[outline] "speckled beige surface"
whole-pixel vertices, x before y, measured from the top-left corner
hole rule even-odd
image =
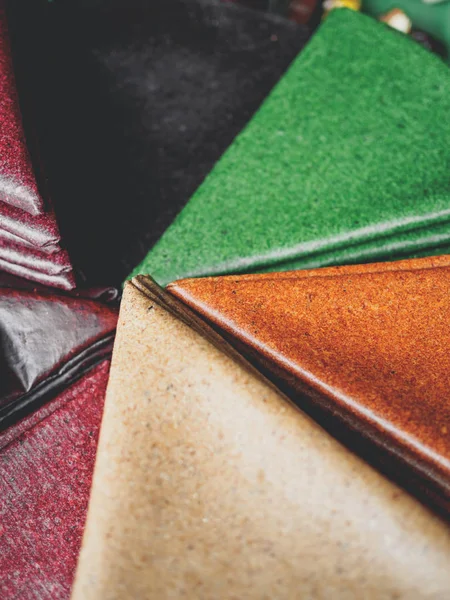
[[[338,444],[249,369],[221,351],[134,286],[127,283],[122,306],[86,528],[72,600],[153,599],[394,599],[448,598],[450,594],[450,531],[446,524]]]

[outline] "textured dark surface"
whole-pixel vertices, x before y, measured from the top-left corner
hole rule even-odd
[[[34,291],[0,288],[0,370],[2,374],[0,382],[0,429],[4,427],[27,411],[32,410],[56,394],[111,352],[117,316],[117,310],[98,301]]]
[[[109,362],[105,361],[37,412],[0,435],[0,597],[4,600],[16,599],[27,600],[65,600],[69,598],[85,520],[109,368]]]
[[[241,7],[212,0],[130,0],[66,2],[52,3],[17,0],[10,9],[20,94],[28,100],[25,108],[37,130],[40,156],[63,236],[71,257],[81,268],[91,282],[119,283],[139,261],[186,202],[223,152],[259,106],[306,40],[306,31],[285,20]]]
[[[222,330],[259,366],[296,393],[294,397],[301,407],[318,406],[375,445],[373,455],[377,462],[388,452],[391,456],[391,469],[396,469],[401,481],[423,489],[413,491],[427,494],[448,511],[450,507],[450,368],[449,358],[450,330],[447,317],[450,307],[450,256],[412,261],[263,275],[183,280],[170,285],[168,289]]]

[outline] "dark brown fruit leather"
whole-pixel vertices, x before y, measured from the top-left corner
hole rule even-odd
[[[0,383],[0,429],[54,396],[61,390],[111,353],[117,317],[117,309],[95,300],[5,287],[0,289],[0,369],[2,376]]]

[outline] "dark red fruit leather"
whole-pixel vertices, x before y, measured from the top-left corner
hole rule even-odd
[[[69,598],[85,520],[110,361],[105,361],[40,410],[0,435],[0,598],[5,599],[19,598],[23,600],[60,600]]]
[[[0,200],[34,214],[43,213],[43,202],[39,193],[26,143],[19,104],[12,62],[10,43],[4,4],[3,0],[0,3]]]
[[[24,290],[1,288],[0,293],[0,370],[2,374],[0,381],[0,430],[31,409],[52,398],[62,389],[69,384],[111,352],[118,310],[95,300]]]
[[[44,214],[34,217],[24,211],[0,202],[0,221],[1,229],[10,233],[32,244],[37,247],[43,247],[57,244],[60,240],[60,235],[53,214]]]
[[[89,282],[120,284],[164,231],[235,137],[246,124],[308,39],[308,30],[283,19],[212,0],[108,0],[81,2],[17,0],[10,3],[9,17],[20,97],[31,100],[23,112],[35,128],[40,159],[64,243],[71,258]]]
[[[67,252],[57,248],[49,253],[33,247],[28,247],[25,245],[11,241],[4,243],[0,240],[0,259],[22,266],[36,270],[51,275],[56,275],[65,272],[70,272],[71,269]]]
[[[1,228],[0,229],[0,246],[4,247],[13,244],[20,245],[25,253],[26,249],[38,249],[43,252],[50,254],[59,250],[59,247],[57,243],[50,243],[43,247],[39,247],[37,248],[30,242],[21,238],[10,232]]]
[[[5,5],[5,0],[0,0],[0,230],[0,269],[15,275],[55,287],[67,290],[73,289],[76,284],[72,269],[72,265],[67,252],[60,247],[60,235],[55,216],[46,197],[46,207],[38,190],[38,172],[40,184],[45,181],[36,165],[39,161],[34,134],[31,141],[26,138],[26,130],[35,129],[35,123],[28,123],[27,128],[23,125],[13,65],[13,58],[10,43]],[[22,102],[30,102],[30,98],[21,94]],[[46,258],[43,253],[52,255]],[[35,149],[30,152],[30,147]]]
[[[72,297],[83,298],[94,300],[108,304],[116,305],[120,298],[120,293],[118,289],[110,286],[81,288],[73,290],[65,291],[58,291],[58,295],[68,295]],[[47,295],[50,293],[49,288],[34,282],[14,276],[8,273],[0,271],[0,288],[9,288],[19,290],[25,290],[37,292],[42,292]]]
[[[25,278],[31,281],[35,281],[43,285],[57,288],[68,291],[74,289],[75,285],[75,279],[72,272],[67,272],[56,275],[51,275],[13,263],[0,259],[0,269],[9,273],[15,276]]]

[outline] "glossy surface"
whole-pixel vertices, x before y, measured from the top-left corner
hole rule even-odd
[[[37,270],[12,263],[2,259],[0,259],[0,270],[5,271],[15,276],[27,279],[45,286],[54,287],[64,291],[68,291],[75,288],[75,279],[72,273],[63,273],[56,275],[50,275]]]
[[[91,283],[119,285],[164,231],[235,137],[257,109],[307,40],[307,30],[285,20],[214,0],[102,0],[94,2],[37,2],[33,0],[18,0],[10,6],[16,38],[17,68],[21,75],[24,96],[33,98],[33,117],[51,195],[66,246],[72,259]],[[32,44],[34,53],[26,52]]]
[[[232,338],[253,361],[290,389],[300,406],[317,405],[375,445],[374,459],[381,449],[391,455],[392,469],[396,466],[402,481],[410,479],[423,486],[429,495],[437,494],[436,501],[448,510],[450,505],[450,358],[448,354],[450,331],[447,316],[450,309],[450,256],[431,259],[277,274],[184,280],[169,286],[169,290]]]
[[[34,214],[38,214],[44,210],[44,205],[39,193],[25,137],[13,68],[9,35],[5,8],[7,0],[1,0],[0,5],[0,200]]]
[[[24,277],[45,284],[63,288],[69,290],[75,288],[75,280],[70,260],[66,251],[62,250],[57,246],[47,246],[43,248],[36,248],[28,242],[19,239],[7,233],[0,237],[0,268],[12,274]]]
[[[162,284],[180,277],[255,271],[301,267],[305,264],[321,264],[321,255],[327,252],[338,265],[348,249],[358,252],[358,244],[371,244],[371,254],[384,252],[387,246],[397,242],[396,255],[414,254],[416,234],[422,239],[417,250],[423,250],[424,238],[434,243],[434,228],[448,222],[450,217],[450,72],[442,61],[404,36],[369,17],[346,9],[338,9],[330,14],[256,115],[227,151],[178,217],[135,272],[149,273]],[[402,242],[401,236],[410,231],[415,233]]]
[[[110,353],[117,319],[117,310],[97,301],[81,298],[53,295],[31,291],[0,288],[0,326],[1,330],[0,369],[2,376],[0,383],[0,429],[4,427],[23,413],[54,397],[58,391],[66,386]]]
[[[75,288],[76,282],[71,261],[67,252],[62,248],[59,230],[54,213],[48,212],[34,216],[25,211],[9,205],[0,201],[0,269],[13,275],[53,287],[68,290]]]
[[[10,206],[0,201],[0,225],[2,229],[22,239],[31,243],[37,247],[45,247],[49,245],[53,246],[60,241],[60,236],[54,216],[50,213],[37,216],[30,215],[25,211]]]
[[[70,593],[86,515],[98,436],[110,363],[105,361],[34,414],[0,435],[0,572],[0,595],[2,599],[19,598],[23,600],[68,600]]]
[[[2,244],[0,240],[0,259],[22,266],[40,271],[49,275],[56,275],[65,272],[69,272],[72,270],[67,252],[63,250],[59,249],[53,252],[49,253],[33,247],[29,247],[21,243],[9,242]]]
[[[46,246],[40,246],[36,247],[29,241],[23,239],[12,233],[4,229],[0,229],[0,247],[6,247],[12,244],[19,245],[24,248],[37,249],[43,252],[50,253],[57,252],[59,248],[57,241],[48,243]]]
[[[143,279],[125,289],[103,419],[87,522],[72,600],[140,598],[256,599],[267,598],[332,598],[338,600],[394,598],[444,598],[450,586],[450,531],[447,525],[344,448],[250,370],[213,345],[183,322],[191,317]]]
[[[75,287],[75,280],[70,260],[66,251],[61,249],[59,232],[55,217],[48,202],[48,198],[45,206],[39,191],[29,149],[37,146],[34,140],[26,139],[22,119],[21,110],[14,72],[5,6],[7,2],[0,0],[0,227],[2,234],[0,238],[0,268],[14,275],[26,278],[44,284],[68,290]],[[29,107],[33,102],[27,94],[22,94],[22,105]],[[40,168],[38,157],[34,156],[35,167]],[[31,126],[30,114],[27,110],[27,121]],[[34,131],[34,126],[27,128]],[[31,46],[27,44],[28,51]]]

